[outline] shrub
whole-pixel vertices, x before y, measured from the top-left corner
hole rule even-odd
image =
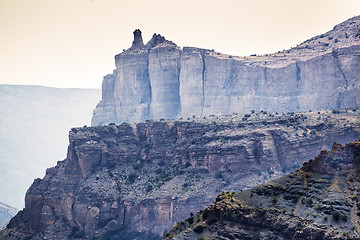
[[[146,192],[150,192],[153,188],[153,186],[151,185],[147,185],[146,190]]]
[[[331,158],[330,165],[331,167],[337,169],[338,167],[339,162],[339,158],[335,157],[332,159]]]
[[[204,225],[197,225],[194,229],[193,228],[194,232],[198,233],[202,233],[204,231],[205,227]]]
[[[140,170],[142,168],[142,164],[137,164],[133,165],[134,170]]]
[[[315,210],[320,211],[322,210],[322,206],[318,203],[315,207]]]
[[[219,179],[223,179],[223,174],[219,172],[218,171],[215,175],[215,178]]]
[[[194,217],[192,215],[191,217],[186,220],[190,223],[188,224],[192,224],[194,221]]]
[[[205,221],[207,218],[208,212],[206,211],[208,210],[206,210],[202,212],[202,217]]]
[[[340,218],[340,213],[336,211],[333,211],[332,214],[333,219],[336,221],[338,221]]]
[[[134,183],[136,178],[137,178],[136,174],[130,174],[127,179],[127,183],[132,184]]]
[[[186,188],[190,186],[191,185],[187,182],[186,182],[181,186],[184,188]]]
[[[187,168],[191,166],[191,163],[189,162],[187,162],[184,167],[185,168]]]
[[[79,231],[75,233],[73,237],[76,238],[82,238],[86,237],[86,235],[84,231]]]

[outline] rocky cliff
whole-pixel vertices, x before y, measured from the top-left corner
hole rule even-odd
[[[107,123],[136,122],[144,121],[148,119],[172,119],[181,117],[198,116],[207,116],[214,114],[246,113],[253,109],[276,112],[302,111],[320,109],[349,108],[358,108],[360,104],[360,57],[360,16],[350,19],[336,26],[331,31],[308,40],[294,48],[271,54],[259,56],[239,57],[222,54],[209,50],[190,47],[181,48],[161,35],[155,34],[149,42],[144,46],[140,30],[134,31],[134,41],[132,47],[115,56],[115,62],[116,68],[113,73],[104,77],[102,88],[102,98],[94,111],[92,122],[94,126]]]
[[[25,209],[19,212],[11,221],[7,228],[0,233],[0,238],[29,239],[66,239],[91,237],[101,239],[108,234],[123,236],[147,234],[143,239],[157,238],[172,227],[175,223],[189,216],[189,212],[195,212],[211,204],[222,190],[233,191],[246,188],[283,175],[298,167],[306,160],[322,149],[329,149],[334,141],[349,142],[359,138],[360,134],[360,121],[359,111],[348,110],[340,112],[310,112],[298,114],[273,114],[265,112],[256,112],[246,115],[231,115],[222,117],[194,118],[178,121],[162,121],[133,124],[126,124],[79,128],[73,128],[69,135],[70,142],[66,159],[47,171],[44,179],[36,179],[27,192],[25,200]]]
[[[236,193],[224,192],[217,197],[215,203],[203,211],[199,211],[196,215],[181,222],[168,233],[164,239],[190,240],[201,239],[303,239],[312,239],[316,240],[327,239],[360,239],[359,203],[360,140],[345,146],[335,143],[330,152],[323,151],[314,159],[304,164],[302,168],[289,175],[248,190]]]

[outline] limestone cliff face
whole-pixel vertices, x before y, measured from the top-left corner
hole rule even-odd
[[[101,239],[104,234],[115,229],[125,229],[129,231],[150,232],[158,237],[171,228],[177,222],[189,216],[190,212],[195,212],[208,206],[222,190],[233,191],[246,188],[280,176],[299,166],[307,159],[321,149],[329,149],[334,141],[349,142],[360,137],[359,111],[338,114],[329,112],[277,115],[262,113],[254,113],[250,116],[236,115],[203,119],[196,118],[191,121],[163,121],[134,124],[125,124],[71,129],[69,136],[70,142],[66,159],[46,171],[46,176],[42,179],[36,179],[27,192],[25,202],[25,209],[19,212],[0,235],[0,239],[11,236],[18,239],[65,239],[93,237]]]
[[[238,57],[221,54],[210,50],[187,47],[181,48],[157,34],[144,46],[140,30],[134,31],[134,41],[132,47],[115,57],[116,69],[112,77],[115,84],[109,84],[109,76],[105,77],[103,86],[105,95],[94,111],[92,126],[106,123],[137,122],[152,119],[188,117],[193,115],[200,116],[208,116],[212,114],[227,114],[248,112],[253,109],[282,112],[340,108],[358,108],[360,104],[360,33],[360,17],[355,17],[345,22],[335,26],[333,30],[308,40],[292,49],[262,56]]]

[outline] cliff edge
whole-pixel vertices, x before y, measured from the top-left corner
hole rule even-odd
[[[158,120],[162,118],[167,119],[195,116],[208,116],[212,114],[220,114],[245,113],[251,110],[262,110],[274,112],[286,112],[341,108],[358,108],[360,104],[360,67],[360,15],[346,21],[336,26],[329,32],[312,38],[294,48],[271,54],[256,56],[240,57],[223,54],[210,50],[191,47],[182,48],[156,33],[147,44],[143,44],[141,33],[138,29],[134,31],[134,41],[130,48],[115,56],[115,62],[116,68],[113,73],[105,76],[102,85],[102,98],[94,111],[92,121],[93,126],[109,123],[134,122],[140,122],[151,119]]]

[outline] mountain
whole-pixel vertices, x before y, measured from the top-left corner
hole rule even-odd
[[[360,50],[360,15],[346,21],[336,26],[329,32],[312,38],[294,48],[275,53],[258,56],[239,57],[223,54],[210,50],[191,47],[182,48],[158,34],[154,34],[152,38],[148,43],[144,45],[140,30],[134,30],[134,42],[130,48],[115,56],[116,69],[112,73],[105,76],[102,85],[102,98],[94,111],[92,122],[93,126],[109,123],[134,122],[139,122],[151,119],[173,119],[182,117],[201,116],[251,112],[250,110],[278,112],[306,111],[310,110],[344,108],[358,108],[360,104],[360,62],[359,58]]]
[[[8,223],[13,216],[17,213],[17,209],[16,209],[13,207],[12,207],[0,202],[0,229]]]
[[[71,127],[90,124],[92,109],[100,97],[100,90],[88,89],[66,89],[36,86],[0,85],[0,190],[0,201],[8,204],[20,209],[24,207],[24,198],[26,190],[31,184],[34,178],[41,177],[45,175],[45,169],[56,164],[56,161],[66,158],[66,149],[68,142],[68,132]]]
[[[330,149],[334,140],[344,143],[356,140],[360,135],[360,110],[343,110],[282,114],[270,113],[262,111],[244,115],[212,116],[204,118],[192,118],[188,120],[156,121],[134,124],[111,124],[104,126],[73,128],[68,136],[70,141],[66,160],[57,162],[57,166],[47,169],[44,179],[36,179],[27,192],[25,199],[25,208],[16,215],[5,230],[0,233],[0,239],[12,238],[23,239],[69,239],[78,238],[109,239],[116,236],[120,239],[158,239],[177,222],[189,216],[190,212],[196,212],[211,204],[221,191],[234,191],[258,185],[268,180],[280,177],[299,167],[305,161],[322,149]]]
[[[310,239],[318,240],[325,239],[360,239],[359,204],[359,195],[358,190],[360,182],[360,140],[343,146],[335,142],[330,152],[324,150],[315,158],[304,164],[302,168],[284,177],[244,191],[233,193],[228,192],[220,194],[214,203],[204,210],[200,211],[195,215],[179,223],[168,233],[164,239],[186,239],[190,240],[195,239]]]

